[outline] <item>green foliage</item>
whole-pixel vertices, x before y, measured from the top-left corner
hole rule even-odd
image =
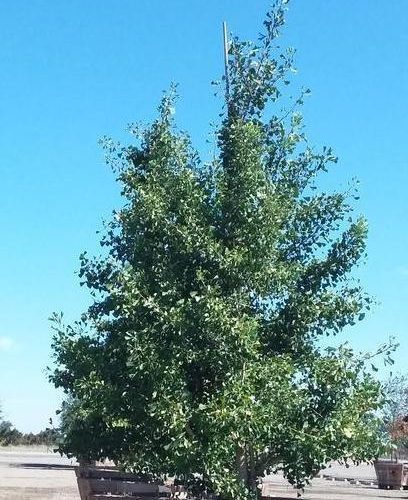
[[[381,415],[383,422],[383,430],[390,440],[390,455],[402,459],[406,459],[408,455],[408,375],[398,375],[390,376],[383,385],[383,390],[385,398],[385,404],[381,411]]]
[[[0,420],[0,446],[7,446],[18,443],[18,442],[22,435],[17,429],[15,429],[11,422],[4,420]]]
[[[14,425],[9,421],[5,420],[3,414],[1,406],[0,407],[0,446],[19,446],[21,445],[26,446],[37,445],[56,446],[60,440],[59,430],[52,427],[41,431],[37,433],[23,433],[14,427]]]
[[[390,376],[383,385],[383,389],[386,399],[386,403],[382,411],[384,421],[387,426],[399,418],[403,418],[408,416],[408,376],[399,374],[399,375]]]
[[[363,218],[351,219],[350,194],[318,192],[315,179],[337,161],[330,147],[317,152],[308,145],[298,107],[302,104],[303,95],[284,114],[275,113],[292,67],[292,53],[276,55],[276,39],[284,20],[285,2],[278,2],[265,19],[265,34],[256,45],[234,39],[230,48],[228,92],[224,118],[219,128],[217,156],[208,164],[201,163],[187,136],[177,131],[173,122],[174,92],[163,98],[158,119],[147,129],[134,128],[135,144],[123,147],[107,139],[103,142],[120,184],[125,203],[107,227],[102,243],[107,253],[95,259],[82,254],[80,276],[93,295],[94,302],[78,323],[65,326],[61,315],[54,315],[54,350],[57,367],[50,379],[73,399],[61,451],[91,460],[107,457],[139,473],[179,476],[192,481],[197,473],[203,485],[226,499],[251,499],[257,496],[256,485],[263,473],[281,470],[292,483],[302,487],[328,460],[368,460],[380,454],[382,444],[378,438],[379,420],[374,416],[382,401],[380,387],[365,367],[364,357],[357,357],[347,346],[325,350],[318,346],[322,335],[336,334],[363,317],[371,301],[356,282],[350,281],[350,272],[364,255],[367,225]]]
[[[57,429],[48,428],[37,433],[23,433],[16,429],[11,422],[0,419],[0,446],[21,446],[44,445],[49,447],[58,445],[59,439],[59,433]]]

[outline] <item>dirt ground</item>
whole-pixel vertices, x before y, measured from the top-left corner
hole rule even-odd
[[[0,499],[15,500],[80,500],[76,484],[75,473],[73,469],[74,462],[41,448],[36,449],[14,448],[0,448]]]
[[[79,500],[74,469],[74,462],[41,448],[36,449],[12,448],[0,448],[0,499],[9,500]],[[336,464],[322,472],[329,478],[316,478],[311,488],[308,488],[302,498],[306,500],[367,500],[392,498],[397,499],[408,499],[408,491],[394,491],[379,490],[373,483],[376,474],[371,466],[362,465],[357,467],[344,468]],[[296,499],[296,492],[279,476],[271,476],[264,488],[264,493],[277,500]],[[351,484],[350,480],[357,480],[361,484]]]
[[[374,486],[360,485],[356,486],[345,483],[330,482],[323,479],[315,479],[311,488],[307,488],[301,500],[363,500],[386,499],[408,499],[408,491],[385,490],[381,490]],[[274,484],[269,490],[269,497],[277,500],[296,499],[296,494],[288,486]]]

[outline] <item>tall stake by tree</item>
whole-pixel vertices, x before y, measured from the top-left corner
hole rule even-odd
[[[62,451],[88,459],[109,458],[137,472],[156,476],[175,475],[220,495],[222,499],[247,500],[257,498],[259,481],[264,473],[281,470],[292,483],[300,487],[331,459],[371,459],[381,451],[377,420],[374,413],[381,401],[380,387],[365,366],[364,357],[355,356],[349,347],[322,349],[318,340],[324,335],[336,334],[362,317],[370,302],[356,282],[349,280],[350,272],[364,255],[367,225],[363,218],[351,218],[350,195],[342,192],[326,193],[318,191],[315,179],[337,161],[330,147],[317,152],[308,145],[299,111],[303,95],[285,112],[278,112],[292,67],[292,52],[279,53],[275,42],[284,23],[285,1],[277,1],[265,19],[264,33],[257,44],[231,39],[228,61],[228,89],[223,118],[217,134],[217,155],[211,162],[202,164],[187,135],[178,132],[173,123],[174,91],[162,99],[157,120],[147,129],[134,129],[136,141],[124,147],[105,139],[109,162],[115,170],[126,203],[115,214],[101,242],[107,253],[96,260],[82,254],[80,275],[95,301],[77,324],[65,326],[60,315],[54,315],[54,350],[57,367],[50,377],[57,387],[62,387],[73,400],[64,420],[66,436]]]

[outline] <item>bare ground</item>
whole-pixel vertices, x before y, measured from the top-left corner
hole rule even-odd
[[[0,448],[0,500],[79,500],[79,495],[77,489],[73,461],[59,456],[43,448]],[[408,499],[408,491],[397,491],[379,490],[374,484],[364,484],[354,485],[343,479],[352,478],[370,483],[375,477],[373,467],[364,465],[346,469],[336,464],[322,472],[331,476],[329,480],[320,478],[314,480],[312,488],[308,488],[302,498],[306,500],[367,500],[392,498],[397,499]],[[276,500],[296,499],[296,491],[287,484],[281,476],[271,476],[263,492]]]
[[[73,469],[74,462],[41,448],[34,449],[26,448],[0,448],[0,499],[15,500],[80,500],[76,484],[75,473]]]

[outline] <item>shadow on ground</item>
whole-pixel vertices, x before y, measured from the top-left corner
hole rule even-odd
[[[10,464],[9,467],[16,468],[30,469],[49,470],[74,470],[74,465],[49,464],[43,463],[13,463],[15,464]]]

